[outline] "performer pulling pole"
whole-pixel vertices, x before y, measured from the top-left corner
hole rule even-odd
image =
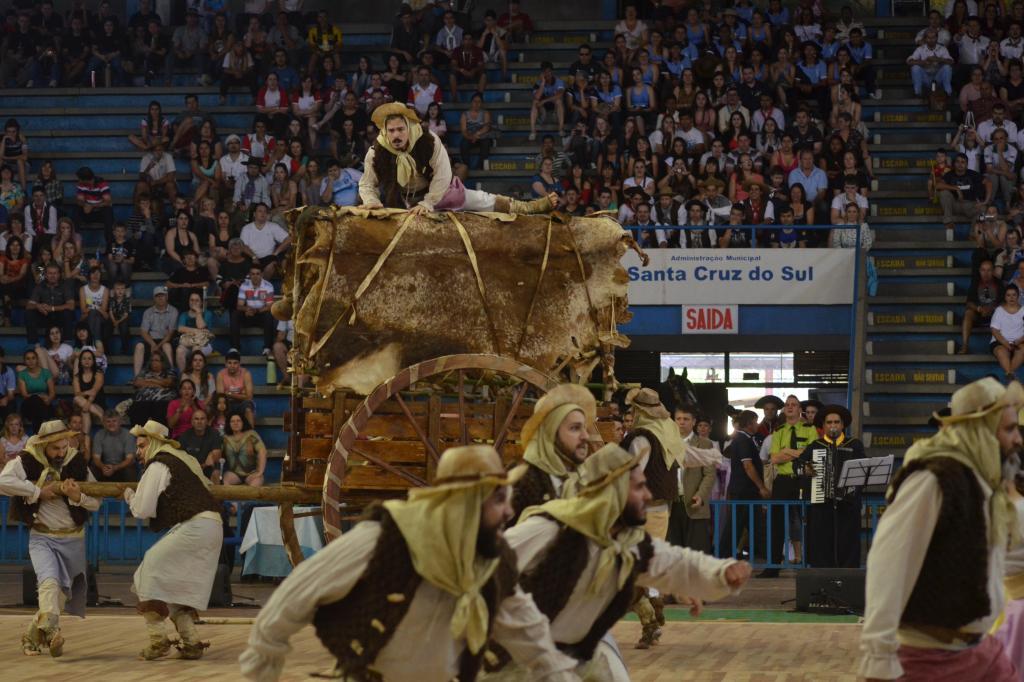
[[[198,461],[180,448],[177,442],[169,438],[167,427],[151,419],[143,426],[136,426],[130,431],[137,439],[138,452],[146,468],[136,490],[126,489],[123,495],[136,519],[151,519],[150,528],[156,531],[169,530],[145,555],[135,574],[132,590],[139,597],[138,610],[145,619],[150,644],[139,654],[144,660],[154,660],[168,654],[172,645],[167,635],[165,621],[169,616],[180,637],[177,647],[184,659],[200,659],[209,643],[200,640],[196,627],[197,613],[207,607],[216,572],[223,536],[220,505],[209,492],[210,482],[203,474]]]
[[[44,646],[54,658],[62,656],[64,641],[59,626],[60,613],[66,608],[69,614],[84,617],[87,591],[85,534],[84,529],[90,512],[98,509],[100,501],[81,493],[76,481],[92,481],[84,455],[71,447],[69,440],[74,434],[59,419],[43,423],[37,434],[28,440],[23,451],[6,465],[0,475],[0,494],[11,496],[11,516],[31,529],[29,533],[29,553],[37,581],[38,610],[22,639],[23,654],[31,656],[39,655]]]

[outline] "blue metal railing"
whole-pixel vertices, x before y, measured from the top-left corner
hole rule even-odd
[[[138,564],[147,550],[161,538],[162,534],[149,529],[147,523],[136,519],[129,514],[127,502],[117,499],[104,499],[99,510],[91,515],[86,531],[87,560],[93,567],[100,563],[125,564]],[[28,549],[28,530],[20,523],[12,521],[7,517],[11,500],[7,497],[0,497],[0,563],[25,563],[29,562]],[[225,535],[224,543],[235,549],[237,561],[237,549],[242,541],[243,518],[247,511],[260,503],[241,503],[236,503],[232,532]]]
[[[771,510],[782,509],[784,548],[790,540],[803,538],[809,503],[805,501],[735,501],[715,500],[709,502],[711,508],[712,552],[714,556],[736,556],[742,534],[737,523],[731,523],[731,531],[723,536],[727,516],[733,520],[745,516],[748,541],[746,545],[752,563],[758,568],[802,569],[806,567],[806,542],[799,562],[791,562],[787,556],[777,557],[772,554],[772,537],[779,530],[774,527]],[[150,531],[144,523],[130,516],[125,502],[108,498],[92,516],[86,533],[87,557],[91,565],[108,564],[135,564],[140,562],[146,550],[159,540],[161,534]],[[22,524],[7,521],[9,498],[0,496],[0,563],[28,563],[28,549],[28,531]],[[884,503],[878,500],[865,498],[862,509],[862,546],[869,547]],[[234,547],[236,552],[242,538],[243,515],[247,509],[257,505],[238,503],[233,533],[225,537],[225,544]],[[790,519],[798,511],[801,519],[799,528],[792,528]]]
[[[712,554],[719,557],[737,557],[741,550],[746,550],[749,560],[755,568],[800,569],[807,568],[806,558],[807,554],[806,528],[810,501],[763,500],[713,500],[709,502],[711,508]],[[858,539],[862,547],[861,557],[863,565],[875,531],[884,502],[873,498],[865,498],[862,503],[861,516],[861,532]],[[780,530],[772,526],[780,508],[783,521],[783,557],[773,556],[773,537]],[[787,548],[793,540],[803,541],[801,554],[797,562],[789,560]],[[799,515],[799,528],[792,528],[791,516]],[[746,543],[741,543],[743,532],[738,526],[746,527]]]

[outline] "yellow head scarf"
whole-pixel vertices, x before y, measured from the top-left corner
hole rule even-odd
[[[384,503],[407,543],[415,570],[427,581],[458,598],[450,627],[454,639],[465,637],[470,651],[475,654],[484,646],[488,635],[488,609],[480,591],[498,566],[498,559],[485,559],[478,557],[476,547],[481,505],[497,486],[491,481],[468,486],[451,488],[444,486],[410,489],[407,500],[392,500]]]
[[[1010,539],[1016,537],[1017,529],[1016,511],[1013,503],[1002,484],[1002,467],[1000,446],[995,434],[1002,414],[1002,409],[997,409],[978,417],[950,423],[932,437],[920,440],[912,445],[905,455],[904,464],[934,457],[948,457],[971,469],[985,481],[992,491],[989,506],[990,523],[988,536],[990,547],[998,543],[1007,546]]]
[[[397,178],[400,186],[404,187],[408,186],[415,172],[415,163],[410,152],[423,134],[422,126],[405,119],[410,132],[409,140],[405,150],[400,151],[393,147],[387,137],[386,126],[382,126],[376,141],[389,152],[397,157]]]
[[[147,449],[140,454],[144,463],[148,463],[155,456],[160,453],[168,454],[182,461],[203,483],[206,488],[210,488],[212,483],[203,472],[197,459],[181,449],[179,442],[169,439],[164,439],[147,432],[148,442]]]
[[[51,460],[46,456],[45,449],[48,444],[55,441],[47,440],[44,442],[40,442],[37,435],[27,440],[24,450],[33,456],[33,458],[42,465],[43,469],[39,479],[36,483],[37,487],[42,487],[51,474],[55,481],[61,481],[61,471],[78,453],[76,448],[69,446],[63,458],[62,463],[60,468],[56,468]]]
[[[567,477],[570,472],[569,468],[575,468],[576,464],[572,460],[562,453],[557,444],[557,432],[563,420],[574,411],[584,412],[583,408],[574,404],[564,404],[553,409],[544,419],[540,428],[527,445],[523,457],[524,461],[535,466],[547,474],[563,479]]]
[[[640,409],[634,409],[634,429],[644,429],[652,432],[658,439],[662,447],[666,468],[671,469],[674,463],[683,466],[687,447],[680,434],[678,426],[672,419],[660,419],[652,417]]]
[[[577,475],[571,477],[563,489],[563,498],[525,509],[518,523],[531,516],[546,513],[603,547],[589,592],[596,593],[604,585],[618,564],[617,588],[621,590],[631,572],[636,559],[631,549],[642,541],[645,533],[642,527],[626,527],[612,538],[611,531],[625,508],[628,495],[630,470],[639,463],[634,457],[617,445],[611,443],[601,448],[577,468]]]

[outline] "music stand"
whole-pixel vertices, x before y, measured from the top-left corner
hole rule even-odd
[[[874,492],[880,488],[882,492],[887,487],[892,476],[895,459],[894,454],[884,456],[855,459],[844,461],[836,487],[837,492],[841,489],[857,489]],[[838,541],[837,532],[838,494],[833,497],[832,529],[833,549],[832,562],[835,566],[838,562]]]
[[[836,488],[859,488],[863,490],[869,488],[884,490],[889,483],[893,473],[893,469],[895,458],[893,454],[884,456],[847,460],[843,465]]]

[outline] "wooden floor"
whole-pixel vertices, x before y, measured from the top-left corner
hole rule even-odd
[[[639,633],[638,623],[621,622],[614,629],[634,682],[673,682],[684,680],[742,682],[805,681],[824,682],[855,679],[858,626],[846,624],[772,624],[727,621],[694,623],[668,623],[659,646],[642,652],[631,648]],[[153,662],[138,661],[136,654],[146,643],[141,619],[136,616],[99,614],[84,620],[65,618],[62,626],[67,641],[63,658],[25,657],[20,652],[20,635],[29,619],[28,614],[0,613],[0,679],[17,681],[90,680],[113,682],[172,680],[241,680],[236,660],[247,638],[249,625],[204,625],[199,628],[204,639],[213,641],[205,659],[197,662],[171,658]],[[331,658],[308,628],[292,639],[293,650],[281,679],[292,681],[311,679],[309,675],[330,669]]]

